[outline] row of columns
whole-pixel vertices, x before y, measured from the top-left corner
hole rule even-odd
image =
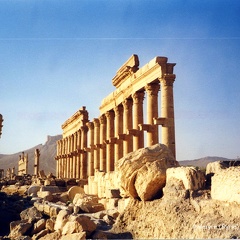
[[[173,83],[175,78],[174,74],[167,74],[164,78],[158,79],[146,85],[144,89],[139,89],[117,106],[103,114],[98,118],[94,118],[93,121],[86,120],[77,132],[58,141],[57,146],[57,176],[64,178],[77,178],[84,179],[89,176],[93,176],[96,170],[107,172],[114,171],[115,160],[116,161],[128,153],[144,147],[144,131],[147,132],[146,146],[150,146],[159,142],[158,129],[158,125],[162,125],[162,143],[167,145],[175,155],[174,115],[173,96]],[[158,93],[160,89],[161,84],[161,116],[159,119],[158,106]],[[146,93],[147,100],[146,123],[144,121],[143,101]]]

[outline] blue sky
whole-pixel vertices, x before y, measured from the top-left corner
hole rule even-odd
[[[239,92],[240,86],[240,1],[236,0],[178,0],[122,0],[118,1],[112,0],[74,0],[28,1],[0,0],[0,112],[4,118],[4,125],[0,142],[0,153],[9,154],[24,150],[46,141],[46,135],[62,134],[61,124],[82,106],[87,106],[91,119],[99,116],[99,107],[102,99],[114,90],[111,81],[119,67],[133,54],[138,54],[141,67],[156,56],[167,56],[170,62],[178,63],[175,67],[176,80],[174,86],[177,159],[182,160],[194,159],[207,156],[219,156],[233,158],[240,156],[240,96]]]

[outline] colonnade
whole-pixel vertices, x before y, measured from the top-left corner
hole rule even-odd
[[[100,117],[94,119],[89,122],[87,108],[83,107],[78,111],[62,125],[63,133],[63,138],[57,142],[57,177],[62,178],[74,178],[85,179],[89,176],[93,176],[96,171],[109,172],[114,170],[115,162],[124,156],[128,153],[144,147],[153,145],[159,142],[159,125],[162,125],[162,131],[161,142],[169,147],[175,156],[174,104],[173,101],[173,85],[175,78],[175,74],[173,74],[173,68],[175,64],[167,63],[167,58],[163,57],[157,57],[151,61],[142,68],[138,69],[139,62],[137,55],[133,55],[120,69],[112,80],[117,89],[103,100],[100,109]],[[158,98],[161,92],[161,113],[159,113]],[[146,103],[144,106],[144,99],[146,99]],[[146,104],[146,111],[143,109]],[[144,112],[147,112],[145,117]]]

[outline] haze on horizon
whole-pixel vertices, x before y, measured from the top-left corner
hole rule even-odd
[[[61,124],[82,106],[86,106],[89,113],[89,119],[99,116],[99,108],[102,99],[114,90],[111,81],[119,67],[133,54],[138,54],[141,67],[156,56],[167,56],[170,62],[176,63],[175,69],[176,79],[174,86],[174,92],[177,160],[195,159],[207,156],[218,156],[236,159],[239,155],[240,131],[239,125],[240,115],[240,69],[240,24],[240,0],[200,1],[155,0],[127,1],[67,0],[57,1],[53,0],[39,1],[14,0],[10,1],[1,0],[0,7],[0,112],[4,118],[0,149],[0,154],[9,154],[28,149],[47,140],[47,135],[61,134]]]

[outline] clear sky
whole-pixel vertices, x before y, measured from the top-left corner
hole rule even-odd
[[[99,107],[102,99],[114,90],[111,81],[119,67],[133,54],[138,54],[141,67],[156,56],[167,56],[170,62],[177,63],[174,71],[177,77],[174,86],[175,115],[177,154],[177,160],[186,160],[209,156],[217,156],[235,158],[240,155],[240,6],[240,0],[101,0],[48,0],[42,1],[0,0],[0,112],[4,118],[4,124],[0,141],[0,153],[9,154],[24,150],[46,141],[47,135],[61,134],[61,124],[82,106],[87,106],[90,120],[99,116]]]

